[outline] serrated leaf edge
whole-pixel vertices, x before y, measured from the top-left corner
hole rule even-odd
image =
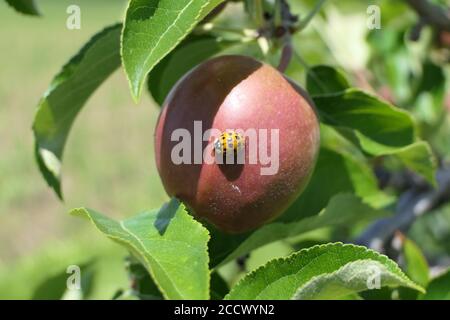
[[[315,81],[317,82],[318,78],[316,76],[315,69],[320,68],[326,68],[331,69],[333,70],[343,78],[348,86],[349,87],[343,90],[334,92],[335,93],[340,93],[351,88],[351,85],[347,77],[342,69],[338,67],[325,64],[317,64],[319,65],[315,65],[307,70],[306,78],[306,80],[309,74],[314,74]],[[315,95],[311,95],[311,99],[318,96],[324,95],[326,94],[317,94]],[[307,83],[306,86],[307,88]]]
[[[295,299],[299,291],[317,281],[323,277],[331,277],[340,273],[342,270],[355,263],[367,261],[371,261],[379,264],[383,266],[391,275],[394,278],[405,285],[422,293],[426,290],[420,286],[406,276],[403,271],[399,267],[398,270],[394,270],[400,273],[400,277],[397,273],[390,272],[390,270],[386,268],[384,264],[377,260],[367,258],[365,259],[358,259],[345,264],[333,272],[320,274],[321,275],[314,276],[297,289],[293,296],[289,299]],[[385,255],[379,254],[377,255],[381,257]],[[390,261],[392,261],[388,257],[384,256]],[[397,264],[394,265],[398,268]],[[367,249],[368,251],[372,249]]]
[[[282,228],[285,229],[290,229],[291,227],[295,227],[300,224],[308,223],[313,218],[325,215],[327,210],[334,201],[339,198],[344,198],[353,197],[353,200],[358,200],[360,204],[367,206],[378,212],[378,218],[384,217],[389,215],[388,211],[379,208],[375,208],[358,196],[356,196],[352,193],[348,192],[339,192],[329,199],[326,205],[314,216],[305,217],[299,220],[290,222],[275,221],[266,225],[255,231],[256,232],[261,229],[269,226]],[[230,253],[229,253],[216,265],[213,267],[216,269],[231,261],[230,256],[234,254],[235,251],[240,250],[242,244],[247,242],[248,238],[246,238]],[[286,231],[283,238],[287,238],[295,236],[297,234],[292,231]],[[323,227],[332,227],[338,224],[330,223]],[[307,232],[316,229],[315,227],[313,228],[309,228],[305,231],[301,232]],[[306,248],[301,250],[312,249],[313,248]],[[298,251],[291,254],[299,253],[301,251]],[[275,241],[283,239],[282,238],[278,238]],[[249,252],[241,252],[244,254]],[[251,238],[253,234],[248,237]],[[281,258],[287,258],[286,256]]]
[[[120,26],[122,23],[117,23],[106,27],[96,33],[79,49],[77,53],[72,56],[60,69],[52,79],[49,86],[39,100],[33,117],[32,132],[33,130],[34,140],[35,156],[42,175],[48,186],[54,190],[60,200],[63,201],[63,194],[61,185],[62,177],[57,175],[59,174],[48,167],[45,161],[39,151],[41,148],[36,138],[35,123],[38,114],[41,112],[44,102],[58,86],[57,79],[62,75],[66,68],[76,61],[78,59],[82,59],[95,42],[95,41],[100,35],[104,36],[114,29]],[[80,64],[76,64],[76,67],[71,70],[69,77],[73,75],[77,70]],[[43,171],[49,174],[50,178],[46,178]],[[60,159],[57,160],[62,163],[63,154]]]
[[[154,273],[149,261],[145,255],[140,254],[138,248],[132,243],[115,236],[113,236],[102,231],[94,220],[88,210],[95,211],[87,208],[82,207],[73,209],[68,213],[71,215],[81,217],[88,219],[100,233],[105,234],[107,237],[116,242],[129,245],[135,252],[132,253],[141,261],[145,264],[147,270],[150,274],[153,280],[160,291],[163,295],[165,299],[170,299],[167,294],[162,288],[157,278]],[[187,213],[186,209],[183,209],[191,221],[195,221],[200,228],[205,232],[204,235],[206,235],[208,239],[206,243],[205,250],[207,253],[207,257],[206,268],[210,271],[208,272],[207,291],[207,298],[210,299],[210,294],[211,270],[209,270],[209,254],[208,247],[207,243],[209,242],[211,236],[208,230],[202,226],[200,222],[196,221],[192,216]],[[128,233],[138,240],[141,245],[141,242],[136,236],[123,226],[123,221],[119,221],[113,220],[118,223]],[[190,297],[185,297],[178,291],[179,289],[172,283],[173,286],[176,290],[179,296],[185,299],[190,299]],[[151,256],[144,246],[142,250],[150,256]],[[155,263],[159,265],[159,263],[155,261]],[[106,218],[110,219],[109,217]],[[170,279],[169,277],[166,278]]]
[[[203,15],[203,10],[212,2],[209,0],[202,6],[194,20],[194,23],[191,24],[187,30],[186,34],[177,40],[170,48],[166,53],[166,54],[155,60],[155,62],[151,68],[146,72],[142,71],[140,73],[140,77],[137,84],[133,84],[133,82],[127,70],[127,65],[123,57],[123,39],[125,28],[126,28],[128,11],[132,1],[133,0],[129,1],[125,11],[125,22],[124,20],[120,41],[120,52],[122,63],[132,96],[134,102],[137,103],[139,102],[145,82],[146,77],[157,64],[179,44],[193,29],[195,25],[199,22],[199,18]],[[155,49],[159,43],[163,35],[158,39],[157,44],[153,48],[150,53],[146,57],[142,66],[144,66],[148,60],[150,55]],[[178,18],[173,21],[173,24],[163,33],[165,34],[176,22]],[[191,0],[186,6],[185,8],[193,3],[194,0]],[[224,0],[221,0],[217,3],[220,4]],[[180,12],[185,10],[183,8]]]
[[[364,250],[372,254],[381,258],[384,262],[388,261],[396,271],[400,273],[406,282],[409,282],[416,286],[420,292],[424,292],[423,288],[417,284],[416,284],[406,276],[397,264],[390,259],[385,255],[378,252],[372,249],[366,247],[353,244],[345,244],[341,242],[336,242],[334,243],[329,243],[317,245],[308,248],[302,249],[287,256],[278,258],[271,260],[250,272],[237,282],[230,291],[225,297],[224,300],[226,300],[233,291],[242,285],[242,283],[255,276],[256,273],[265,268],[269,265],[289,260],[293,257],[319,248],[330,247],[330,248],[335,247],[351,247]],[[372,260],[371,259],[364,259],[358,259],[351,262],[361,260]],[[316,277],[320,277],[321,275],[313,276],[309,281]]]
[[[415,136],[417,136],[417,123],[413,116],[408,112],[386,101],[377,95],[367,91],[353,87],[349,88],[341,91],[330,93],[315,95],[310,96],[312,99],[329,98],[339,96],[343,94],[362,93],[370,98],[378,100],[381,103],[397,112],[398,112],[408,117],[413,125]]]

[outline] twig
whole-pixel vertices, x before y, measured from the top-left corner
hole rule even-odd
[[[437,171],[438,189],[423,188],[422,184],[411,188],[407,191],[403,193],[398,202],[396,209],[396,214],[392,217],[379,220],[368,227],[355,242],[359,244],[367,246],[379,251],[383,253],[385,244],[390,240],[397,230],[401,230],[404,234],[411,226],[418,217],[442,205],[450,200],[450,167],[443,167]]]
[[[406,0],[410,7],[414,9],[421,18],[428,24],[438,28],[442,30],[450,31],[450,17],[447,12],[444,11],[443,8],[426,0]]]

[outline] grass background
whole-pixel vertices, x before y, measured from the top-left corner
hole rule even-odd
[[[127,2],[123,0],[57,0],[39,0],[38,4],[43,15],[39,18],[18,14],[4,2],[0,0],[0,12],[2,48],[0,52],[0,275],[0,299],[11,298],[30,298],[37,287],[49,277],[65,271],[68,265],[79,265],[95,257],[96,276],[91,298],[110,298],[116,289],[127,282],[123,268],[123,258],[127,253],[98,233],[86,221],[67,215],[71,208],[82,206],[90,207],[111,216],[123,218],[143,210],[159,206],[167,199],[156,171],[153,153],[153,130],[159,110],[148,95],[144,95],[139,105],[132,102],[123,70],[118,70],[91,98],[77,119],[68,140],[64,157],[63,178],[64,203],[60,203],[41,177],[33,157],[33,136],[31,127],[37,103],[54,76],[65,62],[78,51],[91,36],[104,27],[121,20]],[[70,30],[66,28],[67,8],[72,3],[81,7],[81,30]]]

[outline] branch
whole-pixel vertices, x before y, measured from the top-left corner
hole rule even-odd
[[[384,251],[383,249],[387,241],[399,230],[405,233],[411,226],[418,217],[439,207],[450,200],[450,167],[443,167],[437,171],[438,188],[434,189],[425,189],[420,185],[411,188],[402,194],[399,200],[396,208],[396,212],[394,216],[377,221],[368,227],[359,237],[355,242],[359,244],[367,246],[379,251]]]
[[[410,7],[416,11],[416,13],[430,25],[434,26],[441,30],[450,31],[450,17],[447,13],[443,8],[437,5],[431,3],[427,0],[406,0]]]

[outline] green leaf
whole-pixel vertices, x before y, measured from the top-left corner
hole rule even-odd
[[[375,155],[401,147],[414,143],[416,138],[415,125],[411,116],[406,112],[400,109],[394,107],[376,97],[357,89],[350,88],[344,91],[322,95],[313,96],[313,99],[323,120],[328,124],[339,127],[347,127],[355,130],[362,137],[366,139],[360,142],[364,150]]]
[[[263,246],[251,251],[248,255],[241,256],[238,260],[242,261],[242,272],[245,272],[245,270],[254,270],[265,264],[270,261],[277,258],[282,258],[288,256],[297,250],[288,242],[292,239],[284,239],[282,240],[276,241]]]
[[[222,51],[236,42],[222,40],[210,35],[190,35],[184,40],[170,53],[159,63],[155,67],[150,73],[148,79],[148,87],[151,94],[155,101],[161,106],[169,92],[178,80],[190,70],[208,58]]]
[[[143,264],[138,261],[135,257],[131,256],[127,258],[127,268],[129,276],[130,282],[132,285],[131,291],[127,294],[133,295],[138,298],[142,300],[158,300],[163,299],[163,297],[157,286],[151,277],[149,273]]]
[[[308,70],[307,77],[307,89],[308,93],[312,96],[343,91],[350,88],[350,84],[344,74],[339,70],[335,68],[329,66],[323,65],[315,66]]]
[[[307,76],[307,86],[324,122],[332,126],[354,129],[364,151],[374,155],[382,155],[410,145],[416,142],[416,128],[413,118],[405,111],[395,107],[377,97],[355,88],[351,88],[344,74],[338,70],[328,66],[317,66],[309,70]]]
[[[7,3],[11,6],[18,12],[29,15],[37,16],[41,15],[36,4],[34,0],[6,0]]]
[[[426,289],[426,294],[420,297],[420,299],[427,300],[450,300],[450,269],[446,271],[446,272],[435,278],[430,282]]]
[[[286,258],[272,260],[262,267],[250,273],[237,284],[225,298],[230,300],[241,299],[326,299],[337,298],[365,290],[373,284],[378,284],[372,281],[379,275],[380,285],[392,287],[403,286],[424,292],[423,288],[411,281],[392,260],[387,257],[367,248],[348,244],[335,243],[317,246],[299,251]]]
[[[144,81],[146,76],[167,54],[175,48],[178,43],[190,33],[197,23],[201,21],[208,13],[224,0],[131,0],[126,14],[125,23],[122,36],[122,52],[123,64],[128,77],[133,98],[137,101],[139,99]]]
[[[427,131],[433,132],[438,123],[446,116],[446,109],[441,107],[444,103],[446,90],[446,79],[444,69],[440,66],[435,64],[429,60],[423,61],[422,70],[422,74],[414,94],[414,106],[413,111],[417,118],[430,126],[430,128],[423,128]]]
[[[336,132],[333,128],[321,125],[321,139],[322,147],[320,151],[316,167],[308,185],[302,194],[274,223],[279,223],[284,226],[282,232],[267,236],[261,231],[271,227],[272,223],[254,232],[236,236],[230,236],[212,228],[213,235],[209,245],[212,265],[216,266],[248,252],[262,245],[266,244],[297,232],[296,225],[302,225],[304,220],[309,217],[314,217],[327,206],[333,197],[341,193],[353,193],[358,197],[352,197],[352,204],[364,202],[375,208],[380,208],[391,203],[393,199],[379,190],[376,179],[366,160],[359,150]],[[348,211],[349,215],[354,214],[348,217],[349,221],[342,224],[351,223],[357,219],[370,219],[370,215],[362,216],[358,212]],[[373,212],[369,206],[364,206],[363,212]],[[254,236],[258,241],[251,241],[249,246],[246,245],[248,237],[252,240]],[[286,230],[292,228],[292,233]],[[379,215],[384,214],[379,211]]]
[[[64,269],[64,271],[50,277],[46,279],[41,283],[38,286],[34,292],[31,300],[57,300],[61,299],[65,292],[67,287],[66,282],[68,276]]]
[[[414,281],[420,285],[426,287],[429,281],[429,269],[428,264],[422,252],[418,246],[411,240],[405,237],[403,239],[403,251],[405,262],[405,271],[408,276]]]
[[[360,296],[365,300],[390,300],[397,299],[399,290],[387,287],[383,287],[379,289],[376,289],[368,290],[361,292],[359,292],[359,296]],[[415,290],[411,290],[411,291],[416,292]]]
[[[123,221],[115,221],[92,210],[82,208],[73,210],[72,214],[90,219],[98,229],[106,236],[127,248],[147,269],[163,296],[168,299],[208,299],[210,274],[208,267],[208,259],[207,244],[209,237],[207,230],[187,213],[184,206],[174,198],[169,203],[158,209],[147,212]]]
[[[210,244],[211,259],[214,265],[220,263],[222,265],[228,262],[266,244],[282,239],[299,235],[309,231],[325,227],[331,227],[347,225],[370,219],[376,219],[387,215],[387,212],[369,207],[363,203],[356,196],[349,194],[339,194],[332,198],[326,208],[322,210],[320,214],[302,219],[296,222],[287,223],[279,222],[275,222],[264,226],[250,234],[240,235],[232,237],[215,233],[212,237]]]
[[[432,260],[438,260],[440,256],[446,256],[450,255],[450,203],[448,202],[428,213],[417,218],[408,232],[408,236],[416,243],[418,243]]]
[[[62,299],[67,291],[67,284],[69,277],[73,274],[66,271],[68,270],[63,270],[58,273],[51,276],[46,279],[39,284],[34,291],[31,300],[57,300]],[[93,262],[84,263],[79,266],[80,270],[80,287],[79,295],[69,298],[82,298],[86,299],[90,294],[92,290],[93,286],[93,282],[95,277],[95,272],[93,266]]]
[[[428,284],[429,280],[429,269],[428,264],[420,248],[411,240],[403,235],[402,233],[398,232],[398,236],[401,241],[402,245],[402,251],[403,255],[402,264],[404,270],[407,275],[412,280],[420,285],[425,288]],[[417,291],[406,288],[399,288],[397,291],[398,299],[403,300],[416,300],[420,294]]]
[[[49,88],[40,101],[34,120],[33,127],[35,139],[35,150],[36,158],[42,174],[47,182],[54,190],[60,198],[62,198],[61,185],[61,164],[64,147],[71,127],[77,115],[93,92],[107,79],[110,74],[120,66],[120,24],[107,28],[97,34],[64,66],[62,70],[53,80]]]
[[[324,122],[335,127],[352,129],[362,150],[374,156],[395,155],[408,167],[425,177],[430,183],[435,184],[435,159],[427,143],[417,139],[415,124],[412,118],[406,111],[396,108],[372,95],[356,89],[346,89],[345,91],[313,96],[314,101]]]
[[[300,197],[287,210],[280,219],[285,222],[289,222],[297,220],[302,217],[311,216],[316,214],[325,207],[331,197],[339,193],[346,192],[353,192],[367,203],[379,207],[384,206],[392,202],[392,199],[379,190],[377,180],[365,157],[350,143],[333,129],[325,125],[321,125],[321,143],[322,145],[315,170],[307,187]],[[324,183],[324,181],[329,181],[329,183]]]
[[[426,179],[430,183],[435,186],[437,185],[435,172],[437,168],[437,161],[433,153],[429,144],[423,141],[419,141],[404,148],[402,148],[392,154],[399,159],[405,166],[419,174]]]

